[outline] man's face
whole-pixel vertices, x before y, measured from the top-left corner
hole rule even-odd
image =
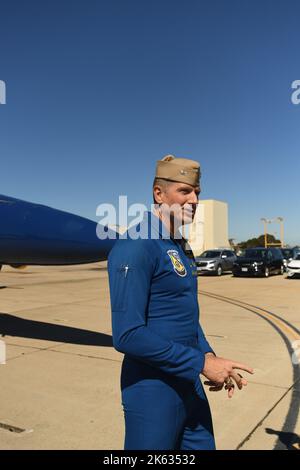
[[[165,188],[161,188],[160,191],[154,190],[157,202],[164,205],[168,206],[172,206],[171,211],[173,215],[176,220],[180,225],[185,224],[189,224],[193,221],[197,207],[200,190],[198,186],[194,186],[184,183],[175,182],[173,183],[170,182]]]

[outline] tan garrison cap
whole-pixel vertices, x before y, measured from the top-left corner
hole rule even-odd
[[[199,182],[201,174],[200,170],[200,166],[198,162],[193,160],[182,158],[177,158],[172,155],[167,155],[157,162],[156,171],[155,177],[164,179],[176,182],[180,182],[189,184],[193,186],[200,186],[200,182]]]

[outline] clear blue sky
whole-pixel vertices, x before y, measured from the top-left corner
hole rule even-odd
[[[95,213],[96,206],[102,202],[116,203],[120,194],[127,194],[130,202],[151,203],[151,188],[156,160],[168,153],[198,160],[202,168],[202,199],[221,199],[229,204],[229,235],[239,241],[263,233],[260,217],[284,216],[286,241],[292,244],[300,243],[300,219],[299,215],[300,189],[300,107],[291,103],[291,83],[300,78],[300,3],[296,0],[61,0],[43,1],[3,0],[1,4],[0,51],[0,79],[7,83],[7,105],[0,105],[0,193],[46,204],[97,220]]]

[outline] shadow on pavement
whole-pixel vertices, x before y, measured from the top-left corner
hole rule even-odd
[[[101,346],[106,346],[110,347],[113,345],[111,335],[91,331],[82,329],[49,323],[25,319],[4,313],[0,313],[0,335],[5,336],[11,336],[59,342],[84,345]]]
[[[292,432],[289,432],[277,431],[270,428],[265,428],[267,434],[273,434],[278,436],[279,440],[279,446],[277,443],[276,448],[276,450],[300,450],[300,437],[296,434]]]

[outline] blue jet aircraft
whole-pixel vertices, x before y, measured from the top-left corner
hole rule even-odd
[[[65,265],[89,263],[106,260],[109,252],[118,237],[117,233],[107,228],[108,236],[106,240],[100,240],[96,233],[97,223],[82,217],[46,206],[25,201],[6,196],[0,194],[0,266],[7,264],[17,268],[27,265]]]

